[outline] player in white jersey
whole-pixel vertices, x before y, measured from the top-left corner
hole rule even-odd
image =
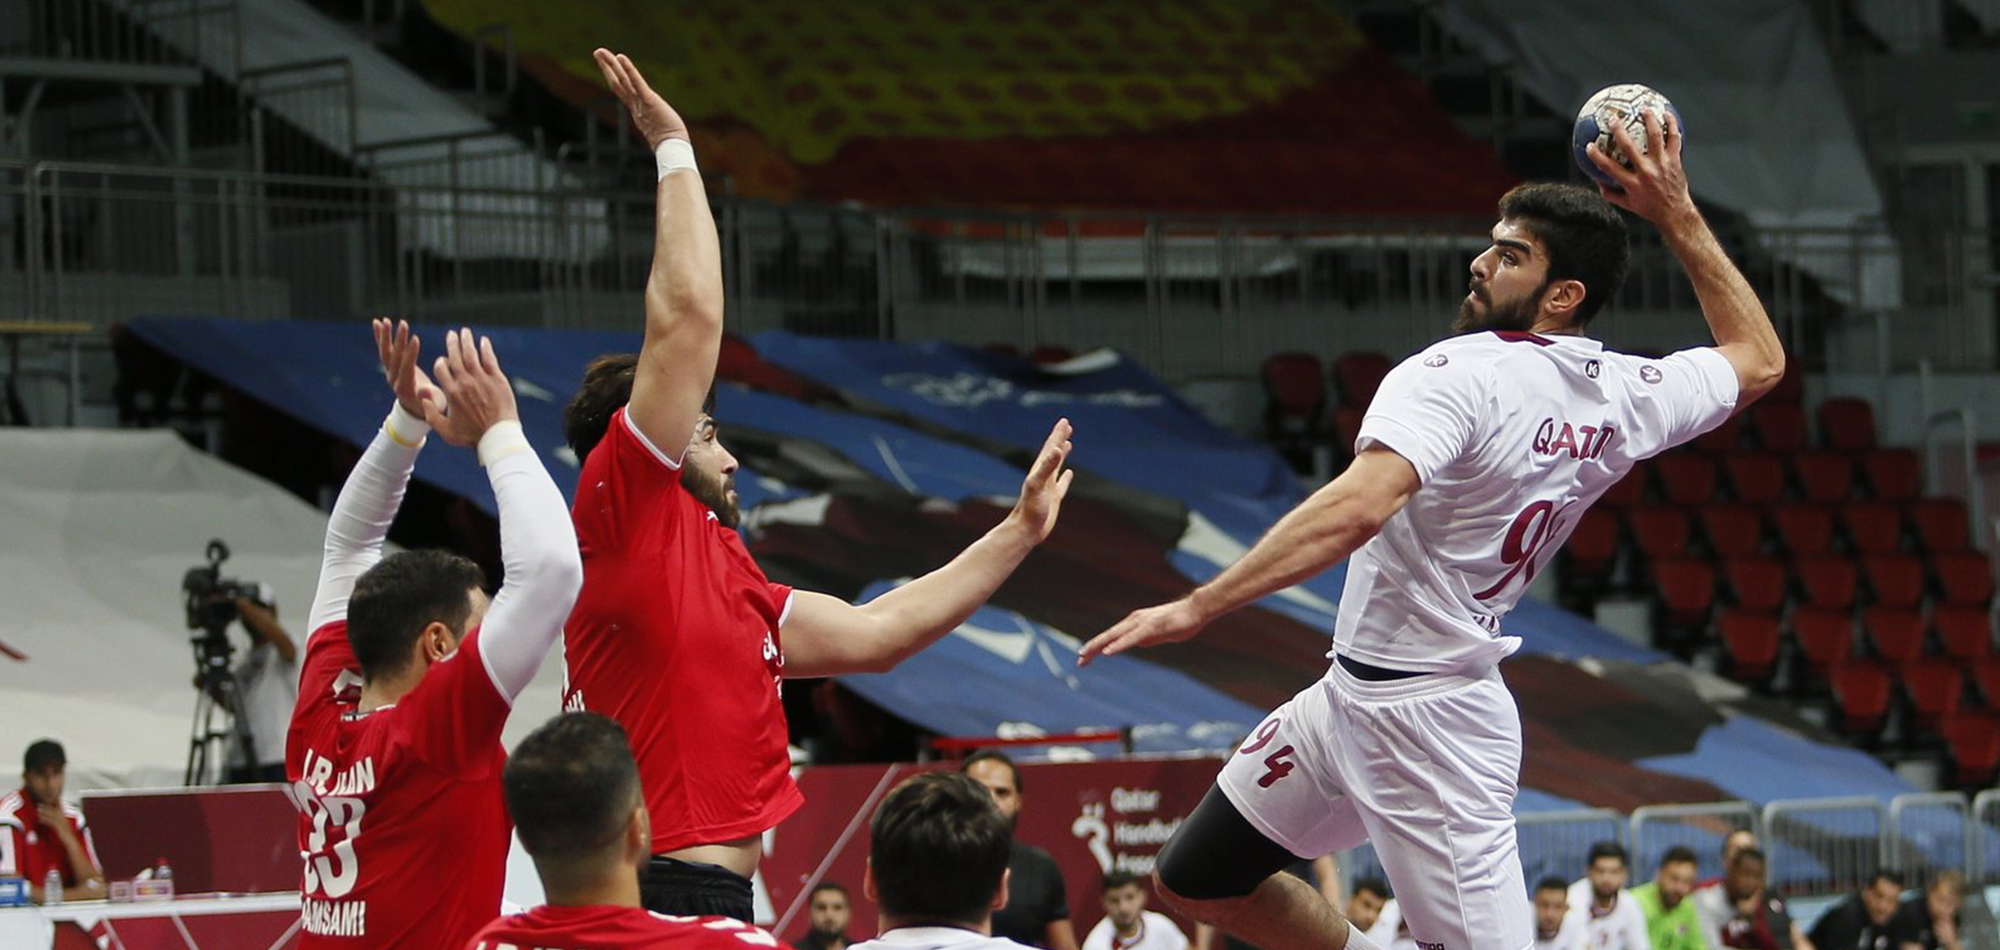
[[[1298,859],[1373,841],[1420,950],[1528,950],[1534,939],[1512,817],[1521,757],[1520,717],[1496,664],[1520,645],[1500,624],[1593,501],[1642,460],[1711,429],[1778,383],[1785,355],[1763,307],[1701,218],[1688,193],[1675,124],[1647,118],[1656,154],[1644,155],[1620,132],[1619,147],[1636,162],[1628,169],[1591,150],[1621,188],[1598,196],[1568,185],[1524,185],[1502,197],[1492,246],[1476,258],[1455,335],[1407,359],[1387,376],[1363,420],[1352,465],[1279,521],[1240,561],[1180,600],[1134,612],[1084,646],[1078,659],[1192,637],[1216,617],[1350,559],[1326,676],[1269,716],[1224,767],[1218,782],[1160,854],[1158,893],[1190,915],[1267,948],[1373,949],[1316,891],[1276,871]],[[1608,351],[1580,331],[1619,286],[1627,256],[1625,226],[1612,204],[1654,223],[1687,272],[1717,345],[1650,359]]]
[[[1595,843],[1588,853],[1587,876],[1573,883],[1568,892],[1568,918],[1583,929],[1585,950],[1653,950],[1645,913],[1626,886],[1629,878],[1628,857],[1623,845],[1608,840]]]

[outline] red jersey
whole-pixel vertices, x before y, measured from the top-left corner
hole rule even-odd
[[[787,725],[779,695],[783,663],[779,629],[790,603],[791,589],[768,581],[736,534],[681,485],[679,466],[641,437],[621,407],[582,467],[572,511],[584,568],[584,585],[565,630],[565,709],[595,711],[617,720],[628,733],[651,815],[654,853],[759,835],[792,813],[804,800],[790,774]]]
[[[776,939],[761,929],[727,917],[673,917],[651,913],[640,908],[608,906],[559,907],[543,906],[524,913],[495,919],[466,945],[466,950],[513,950],[517,948],[539,948],[543,950],[738,950],[778,947]]]
[[[297,845],[303,860],[301,948],[458,947],[500,908],[511,827],[500,786],[505,757],[499,738],[510,708],[483,664],[475,628],[454,653],[431,667],[418,685],[396,703],[364,713],[343,698],[358,669],[341,620],[326,624],[309,638],[286,753],[289,793],[301,813]]]
[[[37,809],[22,788],[0,797],[0,877],[20,877],[39,887],[52,867],[60,873],[65,887],[77,886],[82,883],[71,867],[67,853],[56,831],[43,823]],[[92,838],[80,809],[64,804],[61,809],[94,868],[101,869]]]

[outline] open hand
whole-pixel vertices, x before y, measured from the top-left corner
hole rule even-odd
[[[1612,125],[1611,132],[1619,152],[1630,160],[1631,167],[1627,168],[1591,143],[1587,148],[1588,157],[1619,185],[1618,190],[1599,183],[1600,194],[1609,202],[1634,213],[1658,226],[1665,226],[1675,218],[1693,214],[1695,210],[1690,194],[1681,156],[1683,138],[1677,122],[1671,113],[1647,110],[1642,117],[1652,149],[1641,151],[1622,123]]]
[[[1056,523],[1061,504],[1072,482],[1074,472],[1064,466],[1072,447],[1070,440],[1073,429],[1068,419],[1060,419],[1053,427],[1024,481],[1021,494],[1010,516],[1027,528],[1036,543],[1046,539]]]
[[[407,322],[376,318],[371,322],[382,369],[401,407],[413,417],[423,418],[426,401],[436,401],[442,406],[444,398],[435,385],[419,366],[420,340],[412,334]]]
[[[675,110],[651,88],[628,56],[614,53],[604,48],[597,48],[592,54],[611,89],[630,112],[635,127],[651,149],[657,149],[661,143],[671,138],[689,139],[685,123]]]
[[[1086,665],[1100,655],[1114,655],[1133,648],[1187,640],[1196,635],[1207,623],[1187,597],[1168,603],[1133,611],[1115,625],[1091,639],[1078,651],[1078,666]]]
[[[437,359],[433,367],[439,387],[449,402],[449,413],[442,405],[426,402],[424,414],[427,421],[449,444],[460,446],[474,446],[491,426],[499,422],[520,419],[510,381],[502,372],[489,337],[476,339],[468,327],[446,333],[446,355]]]

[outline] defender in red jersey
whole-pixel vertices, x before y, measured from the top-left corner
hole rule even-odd
[[[498,738],[515,696],[528,683],[556,636],[581,584],[581,566],[562,497],[522,433],[511,390],[488,340],[475,342],[470,330],[450,333],[434,387],[416,366],[418,345],[406,326],[375,321],[376,339],[398,403],[349,477],[330,516],[324,560],[286,753],[289,792],[300,812],[302,948],[459,947],[499,908],[511,828],[499,788],[505,757]],[[488,604],[479,568],[467,559],[441,551],[408,551],[382,558],[381,549],[425,437],[434,428],[451,444],[475,445],[497,496],[506,583]]]
[[[646,325],[640,354],[604,357],[593,363],[566,414],[566,434],[582,466],[573,512],[585,566],[585,585],[565,633],[566,709],[604,712],[628,730],[651,812],[654,858],[642,872],[645,906],[664,913],[748,916],[761,836],[802,802],[789,773],[786,724],[778,693],[782,679],[886,669],[952,630],[982,604],[1052,527],[1071,477],[1063,468],[1072,431],[1066,420],[1055,424],[1009,517],[948,564],[862,606],[768,582],[736,534],[735,459],[717,442],[715,421],[705,413],[722,334],[722,282],[717,237],[684,123],[625,57],[599,48],[595,60],[660,161],[655,255],[645,297]]]
[[[572,948],[594,950],[743,950],[747,947],[776,948],[779,942],[762,930],[728,917],[667,917],[641,908],[637,872],[650,854],[652,836],[637,769],[623,730],[609,718],[589,713],[567,713],[542,726],[520,743],[505,769],[503,783],[507,805],[524,848],[533,859],[547,897],[547,905],[491,922],[474,937],[466,950],[510,950],[514,948]]]

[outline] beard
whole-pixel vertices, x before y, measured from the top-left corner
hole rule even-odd
[[[1452,328],[1454,332],[1461,334],[1498,330],[1503,331],[1525,332],[1532,328],[1538,313],[1540,299],[1548,285],[1546,281],[1531,292],[1513,300],[1498,302],[1490,300],[1490,290],[1477,284],[1469,284],[1469,296],[1463,301]]]
[[[682,475],[682,482],[688,493],[711,510],[723,526],[734,529],[740,524],[740,514],[735,493],[733,476],[704,470],[689,460],[685,465]]]

